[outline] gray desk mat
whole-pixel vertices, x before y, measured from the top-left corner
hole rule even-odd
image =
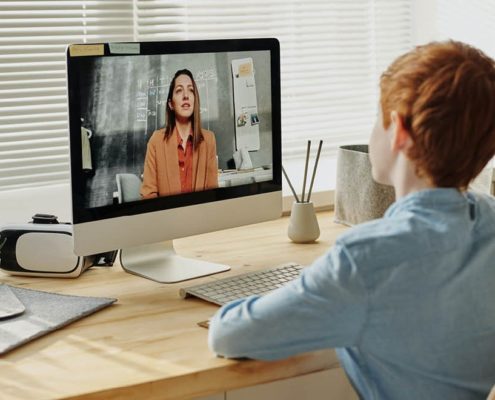
[[[25,312],[25,308],[23,304],[12,291],[9,286],[0,283],[0,319],[9,318],[19,315]]]
[[[0,284],[0,300],[11,300],[8,289],[26,309],[21,314],[13,312],[10,304],[0,302],[0,313],[6,314],[11,311],[11,317],[0,318],[0,355],[37,338],[93,313],[114,303],[118,299],[110,298],[77,296],[52,293]]]

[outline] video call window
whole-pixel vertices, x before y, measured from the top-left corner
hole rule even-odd
[[[83,181],[82,195],[84,207],[92,208],[127,202],[249,184],[273,180],[270,51],[262,51],[155,55],[126,55],[107,57],[93,57],[80,61],[82,66],[77,77],[80,96],[80,109]]]

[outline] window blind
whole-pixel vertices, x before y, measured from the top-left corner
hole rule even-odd
[[[65,67],[65,49],[67,44],[95,42],[133,40],[133,4],[130,0],[90,1],[18,1],[0,1],[0,190],[39,185],[69,180],[69,159]]]
[[[375,118],[378,99],[378,78],[383,69],[397,56],[412,46],[411,0],[385,0],[309,0],[304,2],[293,0],[253,0],[249,1],[189,0],[164,1],[152,0],[137,0],[137,39],[142,40],[163,40],[252,37],[277,37],[281,45],[282,128],[284,159],[305,156],[306,139],[324,139],[326,152],[330,153],[343,144],[367,142]]]
[[[65,70],[65,46],[71,43],[222,38],[277,37],[281,42],[282,114],[282,129],[285,159],[303,157],[307,139],[325,139],[324,152],[330,153],[341,144],[366,142],[375,117],[378,94],[377,79],[383,68],[396,56],[411,47],[411,0],[310,0],[303,2],[292,0],[252,0],[248,2],[237,0],[52,0],[0,1],[0,190],[67,181],[69,172]]]

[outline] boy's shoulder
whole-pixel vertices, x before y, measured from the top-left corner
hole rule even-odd
[[[393,260],[395,264],[416,257],[420,254],[425,254],[437,251],[441,247],[448,245],[448,238],[441,236],[441,229],[433,221],[411,212],[406,212],[395,216],[377,219],[354,226],[338,238],[337,243],[344,247],[355,262],[386,264]],[[446,244],[439,243],[438,239]]]
[[[481,207],[483,207],[489,209],[495,210],[495,198],[494,196],[489,194],[472,191],[469,191],[467,195],[470,198]]]
[[[375,219],[362,223],[353,226],[342,234],[339,239],[343,241],[348,245],[352,243],[359,244],[372,240],[384,239],[390,237],[395,237],[396,235],[409,234],[414,229],[418,229],[421,227],[414,227],[415,221],[421,218],[416,211],[405,211],[401,210],[401,212],[387,217],[388,210],[384,217]]]
[[[473,192],[468,192],[467,197],[473,202],[475,206],[476,214],[478,217],[477,225],[477,229],[483,231],[488,232],[495,233],[495,197],[491,195],[485,193]]]
[[[468,243],[476,237],[482,235],[495,234],[495,197],[483,193],[467,192],[467,198],[473,203],[475,211],[475,220],[470,220],[468,208],[466,207],[465,211],[457,210],[446,212],[434,209],[410,210],[403,210],[399,213],[354,226],[338,238],[337,243],[346,248],[349,254],[357,263],[361,262],[367,264],[371,261],[379,263],[389,263],[392,259],[395,264],[405,261],[418,260],[433,254],[452,251]]]

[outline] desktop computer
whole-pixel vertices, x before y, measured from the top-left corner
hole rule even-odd
[[[74,253],[81,256],[121,249],[121,265],[126,271],[160,282],[176,282],[224,271],[230,267],[181,257],[174,252],[172,239],[278,218],[281,214],[281,121],[280,98],[280,51],[277,39],[236,39],[232,40],[86,44],[70,45],[67,50],[67,67]]]

